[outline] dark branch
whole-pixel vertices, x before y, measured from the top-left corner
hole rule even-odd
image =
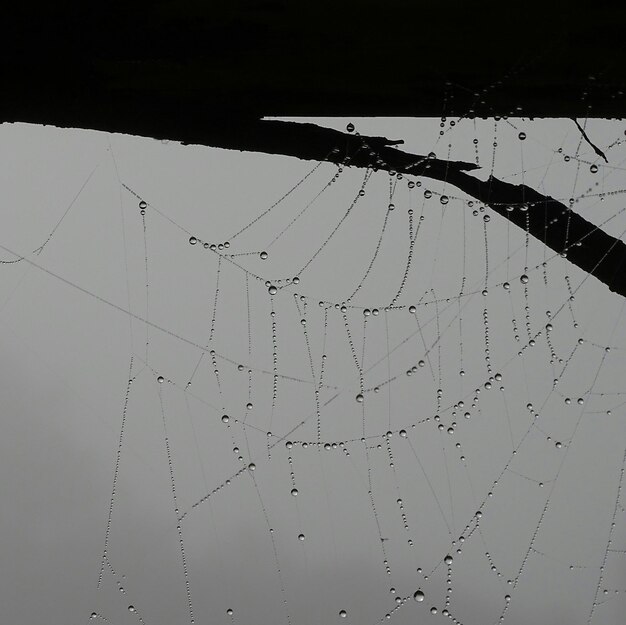
[[[604,152],[599,149],[589,138],[584,129],[583,129],[575,118],[572,118],[581,133],[583,137],[587,142],[594,150],[596,154],[602,158],[608,163],[608,160]]]
[[[611,291],[626,297],[626,246],[620,239],[614,238],[555,199],[541,194],[528,186],[508,184],[492,177],[483,182],[461,172],[452,174],[447,181],[488,205],[494,210],[522,229],[526,230],[526,221],[528,213],[528,228],[531,235],[559,254],[566,256],[567,260],[607,285]],[[508,207],[518,207],[509,212]],[[527,214],[521,207],[527,207]]]
[[[530,234],[559,254],[565,254],[570,262],[603,282],[614,292],[626,297],[626,245],[570,210],[567,206],[524,185],[514,185],[492,178],[483,182],[465,172],[479,169],[476,164],[443,160],[407,153],[388,146],[399,143],[382,137],[363,137],[305,123],[252,119],[205,118],[201,110],[180,111],[174,108],[146,111],[135,102],[129,102],[127,106],[108,107],[106,101],[70,110],[50,103],[43,121],[38,108],[32,114],[14,112],[3,119],[50,124],[132,134],[220,148],[290,156],[306,160],[327,161],[357,167],[371,167],[444,181],[487,205],[525,231],[527,215]],[[528,212],[521,211],[520,206],[528,206]]]
[[[305,159],[324,160],[340,163],[347,159],[347,164],[358,167],[374,167],[445,181],[486,205],[525,231],[528,223],[528,233],[556,252],[563,255],[572,263],[607,285],[614,292],[626,297],[626,245],[619,239],[614,238],[552,197],[543,195],[525,185],[514,185],[491,177],[485,182],[465,173],[478,168],[472,163],[445,161],[407,153],[386,146],[386,140],[378,137],[361,137],[342,133],[308,124],[274,121],[261,121],[248,128],[246,145],[238,144],[237,148],[295,156]],[[231,141],[229,147],[235,147]]]

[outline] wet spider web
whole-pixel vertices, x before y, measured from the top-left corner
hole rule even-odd
[[[623,379],[626,353],[623,299],[487,207],[443,182],[385,171],[109,137],[98,167],[106,170],[108,223],[100,246],[94,216],[67,224],[81,209],[81,194],[93,184],[87,176],[43,245],[24,257],[7,244],[5,271],[39,274],[51,290],[63,288],[105,315],[94,327],[109,323],[107,350],[113,353],[118,435],[105,457],[114,474],[99,498],[97,581],[84,622],[135,623],[429,623],[618,623],[626,598],[626,515],[622,484],[626,446]],[[570,120],[444,118],[438,120],[319,120],[348,132],[406,138],[405,150],[479,163],[479,173],[530,186],[557,198],[619,239],[626,232],[623,124],[591,119],[583,125],[609,159],[602,160]],[[64,228],[82,232],[81,243],[54,257],[51,248],[62,245]],[[19,281],[3,302],[18,309]],[[185,154],[185,173],[167,169]],[[86,261],[86,275],[72,269]]]

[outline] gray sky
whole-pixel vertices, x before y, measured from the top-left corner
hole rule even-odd
[[[239,625],[378,623],[388,613],[396,624],[449,622],[442,610],[464,625],[504,622],[514,624],[619,623],[626,607],[626,499],[617,497],[626,444],[623,407],[626,337],[622,299],[521,231],[450,187],[424,178],[391,179],[387,172],[372,173],[359,197],[366,172],[347,168],[339,174],[333,164],[311,162],[86,131],[3,124],[0,150],[3,197],[0,268],[1,414],[0,461],[2,473],[0,607],[3,623],[83,624],[94,611],[97,623],[167,625],[194,622]],[[480,163],[478,174],[522,182],[564,201],[614,236],[622,236],[625,146],[620,122],[591,120],[585,130],[609,156],[608,166],[594,155],[570,120],[500,120],[460,120],[440,137],[439,119],[322,119],[315,123],[343,130],[350,120],[358,132],[404,139],[406,151]],[[108,563],[99,582],[105,537]],[[412,600],[418,587],[426,594],[423,603]],[[147,202],[144,226],[138,198]],[[271,297],[265,280],[279,288]],[[345,313],[334,306],[349,299]],[[114,476],[116,489],[108,526]],[[229,248],[204,248],[229,241]]]

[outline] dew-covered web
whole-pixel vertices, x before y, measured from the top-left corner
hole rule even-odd
[[[70,268],[96,252],[86,244],[57,258],[45,257],[66,225],[59,222],[44,244],[29,254],[4,246],[6,270],[42,274],[47,284],[88,301],[121,336],[113,346],[117,385],[106,390],[117,401],[115,444],[106,444],[107,482],[99,499],[97,559],[86,622],[271,624],[364,623],[618,623],[626,608],[626,502],[624,498],[626,330],[623,298],[487,206],[444,181],[346,165],[117,138],[107,139],[99,168],[108,169],[110,237],[117,242],[97,266],[116,265],[118,284]],[[404,151],[479,164],[475,176],[525,185],[557,199],[611,235],[623,239],[626,148],[622,123],[608,121],[444,118],[440,120],[351,120],[346,132],[405,139]],[[19,298],[17,287],[6,290],[3,307]],[[348,120],[316,121],[345,131]],[[582,136],[581,127],[606,156],[606,162]],[[184,156],[185,172],[167,169]]]

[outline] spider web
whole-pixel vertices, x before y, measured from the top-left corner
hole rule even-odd
[[[73,333],[71,319],[93,316],[91,338],[73,336],[75,363],[59,354],[59,368],[100,370],[117,432],[97,461],[108,468],[99,481],[90,553],[89,611],[82,622],[135,623],[416,623],[618,623],[626,597],[623,476],[626,447],[624,380],[626,340],[623,299],[487,207],[444,182],[388,172],[110,136],[99,135],[98,167],[90,164],[58,222],[5,244],[5,306],[15,325],[32,295],[22,284],[37,275],[41,303],[56,299],[53,313],[76,307],[58,339],[59,352]],[[608,158],[605,163],[570,120],[442,118],[438,120],[315,120],[319,124],[368,135],[403,136],[406,150],[478,163],[478,175],[527,185],[560,200],[618,239],[626,232],[622,201],[626,155],[621,122],[591,119],[581,125]],[[104,210],[85,214],[96,193],[78,202],[91,189],[94,171],[101,172]],[[32,344],[55,360],[53,345],[34,334]],[[47,312],[40,306],[27,320],[40,325]]]

